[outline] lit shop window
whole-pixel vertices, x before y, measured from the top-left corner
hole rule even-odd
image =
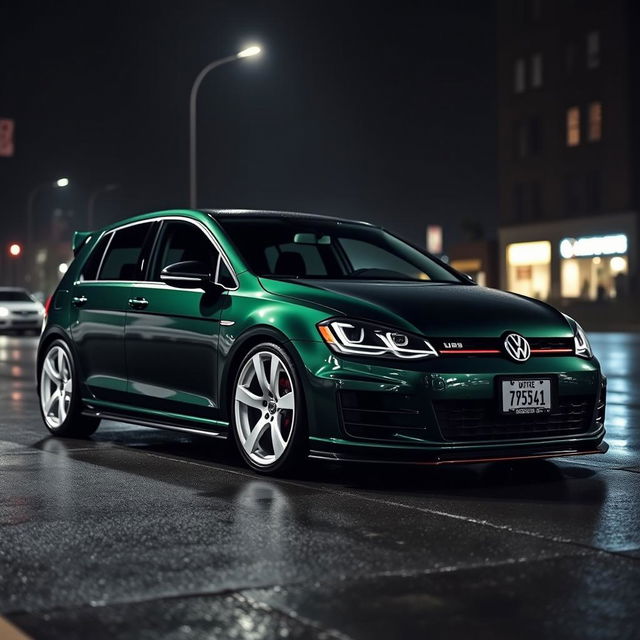
[[[547,241],[537,241],[533,242],[508,244],[506,254],[507,276],[507,288],[516,293],[544,300],[549,297],[551,276],[550,264],[551,260],[551,243]]]
[[[580,143],[580,110],[578,106],[567,108],[566,117],[566,144],[570,147],[578,146]]]
[[[587,69],[593,69],[598,68],[600,64],[600,35],[598,31],[593,31],[587,34],[586,50],[587,58],[586,56]]]
[[[537,53],[531,56],[531,80],[530,80],[532,88],[538,88],[542,87],[543,83],[543,59],[541,53]]]
[[[517,59],[514,65],[514,93],[524,93],[526,86],[526,63],[524,59],[520,58],[521,59]]]
[[[602,134],[602,102],[593,102],[589,104],[588,115],[588,140],[591,142],[595,142],[601,140]]]
[[[626,254],[628,249],[628,239],[626,234],[613,234],[605,236],[596,236],[577,238],[565,238],[560,242],[561,268],[561,296],[567,298],[578,298],[591,301],[623,297],[627,295],[629,289],[628,276],[628,259]]]

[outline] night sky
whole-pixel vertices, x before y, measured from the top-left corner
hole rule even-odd
[[[85,228],[86,201],[92,189],[114,182],[122,188],[99,199],[96,218],[99,225],[147,211],[188,205],[188,95],[193,78],[206,63],[257,42],[266,50],[262,58],[235,62],[209,74],[202,87],[199,102],[199,206],[301,210],[377,221],[423,245],[425,224],[444,223],[446,241],[462,239],[461,227],[465,220],[482,219],[489,230],[496,224],[495,35],[493,3],[478,0],[429,2],[324,2],[303,0],[142,2],[62,2],[3,2],[0,47],[0,115],[16,119],[16,157],[0,160],[0,236],[6,241],[22,238],[27,194],[39,182],[65,175],[73,182],[70,189],[46,192],[38,199],[37,218],[44,221],[55,207],[74,212],[73,227]]]

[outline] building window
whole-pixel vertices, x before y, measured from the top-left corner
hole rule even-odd
[[[528,139],[529,151],[532,156],[536,156],[540,153],[542,146],[541,121],[539,117],[535,116],[528,120]]]
[[[567,109],[566,114],[566,144],[570,147],[578,146],[580,143],[580,108],[576,106]]]
[[[585,191],[587,208],[590,213],[600,212],[601,208],[601,176],[599,171],[592,171],[585,176]]]
[[[582,198],[584,181],[577,175],[568,175],[565,179],[565,206],[567,214],[572,215],[576,215],[582,213],[583,205],[583,196]]]
[[[525,219],[526,214],[525,210],[526,206],[525,197],[525,185],[521,183],[517,183],[514,188],[514,208],[515,216],[516,220],[521,221]]]
[[[527,183],[517,183],[514,188],[514,211],[516,220],[521,221],[535,220],[541,216],[542,212],[542,201],[541,188],[539,183],[534,181]]]
[[[593,142],[600,141],[602,136],[602,103],[598,101],[599,102],[593,102],[589,104],[588,113],[588,138],[589,142]]]
[[[508,290],[524,295],[545,300],[549,297],[551,278],[551,243],[547,241],[538,241],[510,244],[506,248],[507,286]]]
[[[586,49],[586,61],[588,69],[594,69],[600,67],[600,35],[598,31],[593,31],[587,34]]]
[[[526,86],[526,64],[524,59],[520,58],[521,59],[517,59],[514,65],[514,93],[524,93]]]
[[[531,56],[531,76],[530,83],[533,88],[538,88],[542,87],[543,83],[543,59],[541,53],[537,53]]]
[[[528,134],[525,120],[520,120],[515,122],[514,127],[514,159],[518,160],[525,158],[528,154]]]
[[[542,214],[541,191],[540,184],[537,182],[532,182],[530,185],[530,208],[531,218],[535,220],[539,218]]]
[[[540,118],[535,116],[525,120],[519,120],[514,123],[513,130],[513,157],[517,160],[532,156],[536,156],[541,152],[542,143]]]

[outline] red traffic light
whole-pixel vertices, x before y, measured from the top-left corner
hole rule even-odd
[[[18,257],[22,253],[22,249],[21,245],[17,243],[14,243],[9,246],[9,255],[12,257]]]

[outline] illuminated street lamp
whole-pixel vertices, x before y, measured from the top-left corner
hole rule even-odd
[[[13,243],[9,245],[8,250],[10,261],[13,265],[10,269],[12,275],[11,279],[14,286],[17,284],[17,260],[22,253],[22,246],[17,243]]]
[[[262,51],[259,46],[254,45],[244,49],[233,55],[213,61],[202,69],[195,79],[191,89],[190,98],[190,135],[189,158],[190,188],[190,194],[189,199],[191,208],[196,208],[197,204],[197,180],[196,135],[197,122],[196,115],[197,96],[199,88],[204,78],[209,72],[218,67],[235,60],[258,56]]]
[[[53,181],[46,181],[39,184],[33,188],[29,194],[27,204],[27,242],[28,252],[34,252],[33,231],[33,217],[35,201],[40,192],[46,188],[65,188],[71,183],[67,177],[61,177]],[[30,279],[33,260],[28,259],[26,266],[26,277]]]
[[[60,177],[54,181],[46,181],[41,183],[32,189],[28,196],[27,211],[27,244],[29,250],[33,250],[33,209],[37,195],[44,189],[48,187],[60,188],[64,188],[68,186],[70,182],[68,178],[64,177]]]

